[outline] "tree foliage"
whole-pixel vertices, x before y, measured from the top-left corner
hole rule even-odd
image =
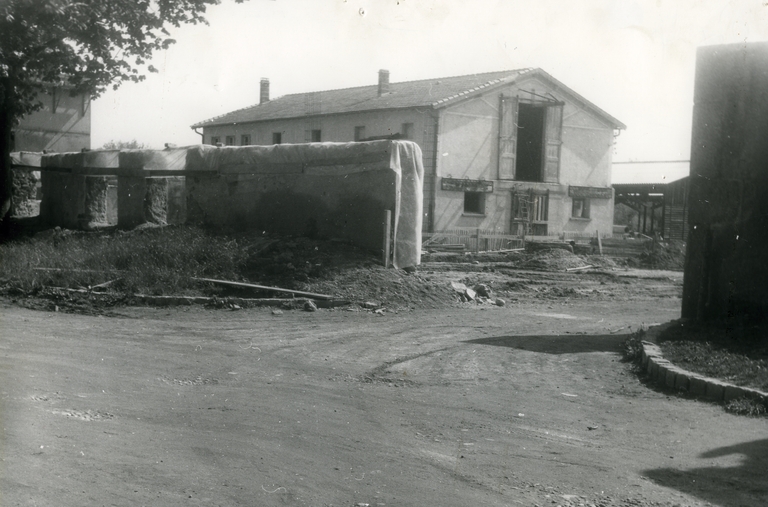
[[[134,139],[130,141],[119,141],[111,140],[103,144],[102,149],[109,150],[136,149],[149,149],[149,146],[143,143],[140,143]]]
[[[4,216],[10,201],[10,130],[20,118],[40,108],[38,94],[51,87],[64,86],[73,94],[88,93],[95,99],[110,86],[116,89],[124,81],[143,81],[146,72],[157,72],[147,62],[155,51],[165,49],[175,42],[168,31],[183,24],[207,23],[204,17],[208,5],[218,4],[220,0],[0,0],[0,135],[0,150],[4,158],[0,162],[0,197],[2,205],[0,217]]]

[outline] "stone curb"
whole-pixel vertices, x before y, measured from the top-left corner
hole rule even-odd
[[[686,391],[697,396],[720,402],[726,402],[733,399],[745,397],[768,403],[768,393],[751,388],[733,385],[722,381],[684,370],[664,359],[660,347],[655,343],[661,333],[680,321],[673,321],[668,323],[649,328],[642,343],[642,366],[652,380],[667,387]]]

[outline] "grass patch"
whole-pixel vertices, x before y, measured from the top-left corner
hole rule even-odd
[[[44,287],[84,288],[114,280],[110,288],[127,293],[144,293],[156,295],[175,294],[195,294],[199,289],[191,277],[215,277],[237,280],[247,260],[248,250],[242,247],[237,240],[195,227],[165,227],[142,229],[124,233],[118,231],[93,233],[77,233],[69,231],[53,231],[0,245],[0,277],[7,289],[33,294]]]
[[[160,295],[271,297],[275,292],[228,288],[196,281],[191,278],[211,278],[313,292],[321,292],[336,296],[348,287],[365,281],[379,271],[393,278],[398,274],[383,268],[372,253],[338,240],[316,240],[300,237],[269,235],[259,231],[224,231],[191,226],[169,226],[137,229],[127,232],[112,230],[81,232],[57,229],[42,231],[32,236],[17,235],[16,239],[0,245],[0,293],[46,297],[53,287],[72,289],[88,288],[111,281],[107,290],[114,295],[131,296],[135,294]],[[354,279],[335,283],[336,279],[353,269],[364,270]],[[371,294],[359,294],[360,299],[368,299]],[[379,287],[367,287],[369,293]]]
[[[723,380],[737,385],[755,388],[764,391],[768,391],[768,326],[730,326],[722,323],[702,325],[677,325],[669,328],[659,336],[659,343],[665,358],[684,369],[707,376]]]

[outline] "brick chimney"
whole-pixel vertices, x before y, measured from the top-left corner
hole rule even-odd
[[[378,87],[378,95],[381,96],[385,94],[389,93],[389,71],[384,69],[379,70]]]
[[[260,104],[264,104],[270,100],[269,87],[269,78],[262,78],[260,82]]]

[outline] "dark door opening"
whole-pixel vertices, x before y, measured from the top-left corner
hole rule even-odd
[[[522,103],[519,106],[517,128],[517,158],[516,179],[522,181],[543,182],[542,170],[543,162],[542,160],[545,116],[546,108]]]

